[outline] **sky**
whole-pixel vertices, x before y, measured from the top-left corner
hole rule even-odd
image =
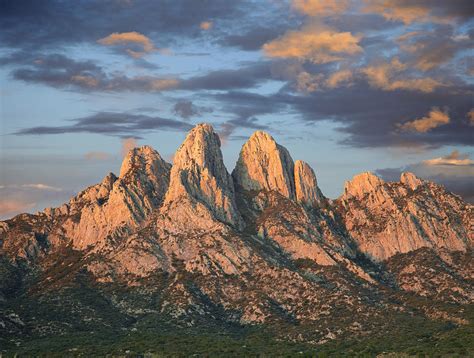
[[[336,198],[342,194],[344,183],[359,172],[372,171],[386,180],[398,180],[401,172],[409,170],[422,178],[440,183],[469,202],[474,202],[474,5],[471,0],[241,0],[124,0],[72,1],[0,0],[0,192],[0,218],[5,219],[22,212],[32,212],[59,205],[81,190],[98,182],[110,172],[118,173],[124,153],[133,146],[150,145],[169,161],[191,127],[200,122],[211,123],[221,137],[223,154],[229,173],[234,167],[242,144],[255,130],[265,130],[289,150],[293,158],[306,161],[314,168],[321,189],[327,197]]]

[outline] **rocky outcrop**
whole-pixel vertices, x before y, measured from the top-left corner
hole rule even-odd
[[[260,190],[275,191],[288,198],[294,200],[296,196],[295,192],[294,175],[294,163],[288,151],[280,145],[268,134],[262,131],[256,131],[242,147],[238,161],[232,175],[238,189],[249,191],[256,190]]]
[[[296,200],[304,205],[311,207],[317,206],[321,206],[325,200],[323,195],[318,187],[316,177],[313,170],[306,162],[299,160],[295,162],[294,170],[295,184]]]
[[[375,191],[376,189],[384,183],[384,181],[370,172],[365,172],[354,176],[352,180],[346,182],[344,188],[344,197],[363,197],[367,193]]]
[[[412,173],[408,172],[404,172],[401,174],[400,181],[401,183],[408,187],[412,190],[416,190],[419,186],[423,184],[423,181],[417,177]]]
[[[208,210],[214,218],[231,225],[239,227],[241,219],[236,207],[234,193],[234,187],[232,179],[225,167],[220,147],[220,140],[210,124],[199,124],[190,132],[174,156],[174,163],[171,173],[170,186],[166,196],[162,212],[168,212],[171,208],[175,211],[181,209],[183,214],[189,211],[189,206],[193,207],[196,212]],[[189,215],[182,215],[182,219],[189,218]]]
[[[410,173],[403,173],[400,182],[385,182],[371,173],[364,173],[356,176],[352,181],[346,183],[345,191],[339,200],[342,218],[349,233],[359,246],[359,249],[375,260],[382,261],[387,259],[398,253],[405,253],[425,247],[432,248],[436,250],[443,249],[454,251],[464,251],[470,248],[471,244],[469,224],[465,214],[472,209],[458,197],[444,190],[444,188],[433,183],[424,182]]]

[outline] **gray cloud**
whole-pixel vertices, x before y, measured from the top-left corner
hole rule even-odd
[[[255,5],[250,1],[230,1],[208,0],[204,7],[201,2],[193,0],[175,0],[153,1],[141,0],[127,1],[101,1],[89,2],[75,1],[65,5],[61,0],[53,0],[39,3],[33,0],[23,0],[21,1],[3,1],[0,16],[3,26],[0,35],[0,42],[11,48],[34,50],[87,42],[92,43],[114,32],[127,32],[132,30],[148,35],[154,33],[159,39],[158,47],[164,47],[173,42],[177,35],[191,38],[200,36],[199,24],[203,21],[234,19],[242,17],[248,9],[252,9]]]
[[[212,112],[212,109],[195,105],[192,101],[184,100],[178,100],[180,101],[176,102],[173,108],[173,112],[180,117],[187,120],[192,117],[199,116],[203,114],[204,113],[208,113]]]
[[[219,39],[218,43],[225,46],[234,46],[246,51],[255,51],[259,50],[265,43],[270,41],[282,35],[285,31],[285,27],[262,27],[257,25],[257,26],[250,29],[246,32],[241,34],[230,34]]]
[[[89,116],[70,120],[73,124],[61,126],[42,126],[27,128],[20,130],[13,134],[20,135],[40,135],[70,133],[91,133],[118,136],[124,138],[139,138],[133,135],[152,130],[181,131],[188,131],[192,126],[188,123],[175,120],[158,117],[153,117],[145,115],[137,115],[126,113],[100,112]]]
[[[102,67],[90,60],[74,60],[62,54],[32,55],[21,52],[17,52],[5,57],[0,58],[0,64],[5,65],[19,65],[23,66],[12,71],[13,78],[26,82],[42,84],[58,88],[65,88],[88,92],[95,91],[115,92],[126,91],[136,91],[157,92],[177,87],[179,83],[179,79],[153,76],[128,77],[119,73],[108,74]]]
[[[261,82],[271,78],[270,64],[266,62],[261,63],[251,63],[236,69],[222,70],[213,71],[203,75],[190,78],[181,82],[179,88],[185,90],[228,90],[250,88]]]

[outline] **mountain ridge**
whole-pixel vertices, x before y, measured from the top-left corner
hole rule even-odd
[[[436,317],[463,325],[462,311],[456,312],[451,308],[470,304],[474,299],[474,271],[472,267],[473,207],[440,186],[420,179],[410,173],[403,173],[399,182],[385,182],[371,173],[362,173],[346,183],[344,193],[335,200],[326,199],[319,188],[314,170],[305,162],[293,160],[288,151],[264,131],[255,132],[244,145],[232,175],[224,167],[219,138],[209,124],[199,124],[191,130],[176,154],[173,165],[169,164],[150,146],[135,147],[125,157],[118,177],[111,173],[100,183],[89,187],[58,208],[47,209],[35,215],[22,214],[0,223],[0,271],[18,279],[0,286],[0,325],[27,337],[28,333],[9,319],[11,314],[27,317],[29,330],[55,332],[63,330],[58,321],[50,318],[40,321],[15,305],[17,297],[29,301],[38,295],[51,304],[55,292],[66,293],[81,286],[105,298],[111,311],[129,318],[138,327],[149,316],[176,326],[223,325],[287,327],[275,335],[287,340],[320,344],[350,336],[366,336],[391,327],[383,318],[387,312],[395,317],[418,310],[423,317]],[[82,296],[66,298],[79,307],[85,304]],[[97,325],[103,324],[79,313],[79,322],[89,319]],[[367,319],[363,322],[352,314],[354,310]],[[330,317],[339,317],[336,324]]]

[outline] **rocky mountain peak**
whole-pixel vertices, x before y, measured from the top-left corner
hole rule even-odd
[[[407,186],[412,190],[416,190],[419,186],[423,184],[423,181],[410,172],[404,172],[401,174],[400,181],[401,183]]]
[[[162,167],[166,167],[170,169],[171,165],[163,160],[159,153],[150,146],[144,145],[145,146],[138,147],[131,149],[123,159],[120,171],[119,177],[124,178],[128,173],[137,172],[142,172],[148,175],[155,175],[158,170]]]
[[[312,168],[305,162],[300,160],[296,160],[294,170],[295,183],[296,199],[299,202],[309,206],[319,206],[324,199],[322,194],[317,185],[317,180],[314,172]]]
[[[372,191],[376,189],[379,185],[385,184],[383,180],[370,172],[364,172],[353,177],[352,180],[346,182],[344,190],[344,196],[349,196],[360,197],[367,193]]]
[[[261,131],[256,131],[242,147],[238,161],[232,175],[237,186],[244,190],[262,190],[275,191],[290,199],[295,199],[294,170],[294,162],[286,148],[276,143],[272,136],[265,132]]]
[[[173,202],[177,202],[182,198],[188,199],[193,203],[198,202],[205,205],[215,218],[227,223],[235,225],[241,220],[236,208],[233,181],[226,169],[220,147],[221,141],[211,125],[202,123],[196,126],[189,132],[185,140],[175,154],[173,167],[171,173],[170,186],[164,203],[168,206]]]

